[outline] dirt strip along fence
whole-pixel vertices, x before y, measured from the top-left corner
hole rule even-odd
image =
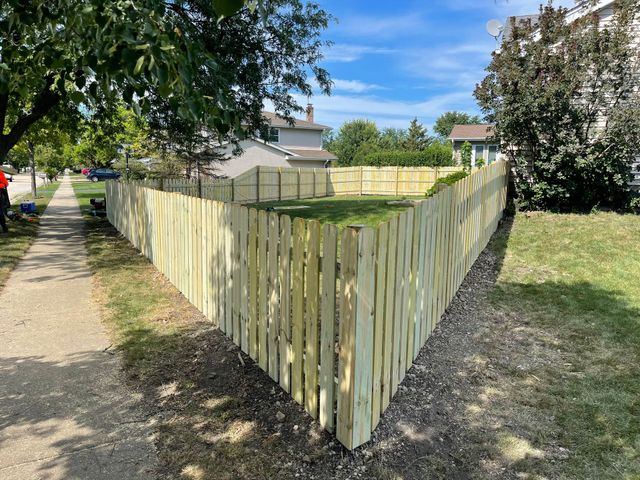
[[[354,167],[324,169],[271,167],[257,166],[232,179],[203,180],[199,182],[193,179],[177,179],[144,181],[135,183],[141,186],[208,199],[237,203],[257,203],[261,202],[316,198],[339,195],[383,195],[406,196],[423,195],[440,178],[462,169],[462,167]]]
[[[118,182],[107,182],[108,220],[156,265],[182,293],[316,419],[350,450],[368,441],[403,378],[455,294],[464,277],[496,229],[506,203],[507,162],[498,162],[482,169],[375,228],[345,228],[339,237],[337,226],[244,207],[239,204],[209,200]]]

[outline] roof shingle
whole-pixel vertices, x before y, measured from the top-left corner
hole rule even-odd
[[[470,125],[454,125],[454,126],[448,138],[454,140],[485,140],[495,136],[495,124],[472,124]]]
[[[325,130],[330,129],[330,127],[300,119],[294,119],[294,125],[289,124],[286,120],[271,112],[262,111],[262,115],[272,127],[297,128],[309,129],[314,130]]]

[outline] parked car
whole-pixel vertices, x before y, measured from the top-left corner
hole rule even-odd
[[[98,168],[94,169],[90,169],[87,175],[88,179],[93,182],[97,182],[103,180],[107,180],[116,179],[120,178],[121,175],[122,174],[112,169],[106,168]]]
[[[5,176],[8,181],[11,182],[13,181],[13,175],[9,173],[5,173]]]

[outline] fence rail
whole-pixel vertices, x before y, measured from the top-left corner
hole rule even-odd
[[[508,170],[506,162],[498,162],[482,169],[376,228],[344,229],[340,237],[336,226],[256,210],[234,203],[209,200],[118,182],[107,183],[108,220],[154,263],[182,293],[283,388],[346,447],[351,449],[367,442],[403,378],[455,294],[463,278],[496,229],[505,205]]]
[[[462,167],[354,167],[321,169],[303,168],[286,168],[258,166],[232,179],[201,180],[185,179],[156,180],[137,182],[138,185],[170,192],[175,192],[207,199],[246,204],[262,202],[326,197],[336,195],[424,195],[437,179],[462,169]]]

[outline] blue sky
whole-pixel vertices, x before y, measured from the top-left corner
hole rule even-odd
[[[333,42],[334,46],[326,50],[322,65],[329,70],[335,83],[332,97],[317,96],[313,98],[316,121],[337,128],[345,121],[356,118],[367,118],[375,121],[379,127],[405,127],[414,116],[430,127],[440,114],[448,110],[459,110],[471,113],[479,113],[472,94],[475,86],[484,76],[484,70],[496,45],[495,40],[486,33],[485,23],[493,17],[504,22],[509,15],[535,13],[541,0],[400,0],[392,3],[387,0],[317,0],[323,8],[339,19],[324,33],[324,38]],[[555,0],[555,5],[572,6],[574,0]]]

